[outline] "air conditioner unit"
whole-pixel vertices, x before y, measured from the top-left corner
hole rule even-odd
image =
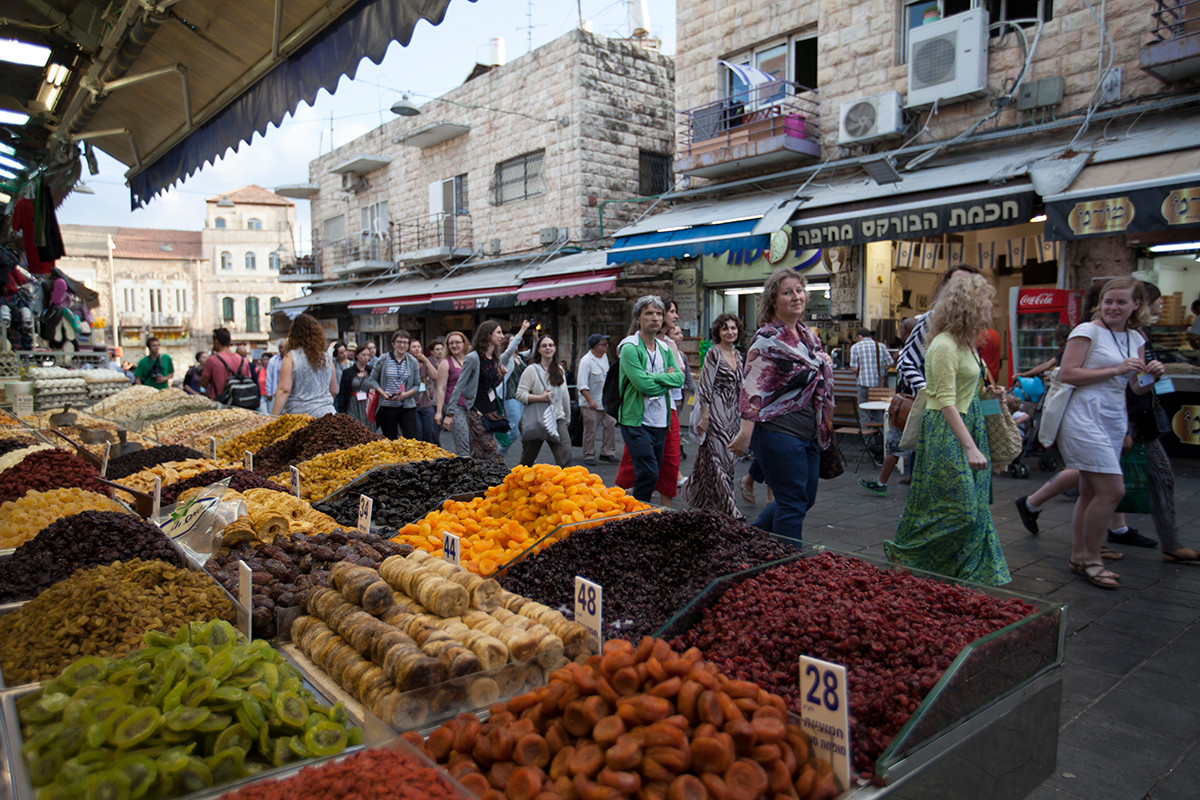
[[[359,174],[352,172],[341,173],[341,190],[358,193],[365,184],[365,179]]]
[[[843,102],[840,107],[839,144],[844,145],[868,142],[901,134],[905,126],[900,92],[893,91],[877,95]]]
[[[929,105],[936,101],[954,100],[982,94],[987,89],[988,14],[985,8],[976,8],[930,24],[913,28],[909,34],[908,65],[908,91],[907,104],[909,108]]]

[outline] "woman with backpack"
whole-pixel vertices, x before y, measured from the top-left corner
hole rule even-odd
[[[337,395],[339,387],[335,379],[336,372],[333,360],[327,352],[324,330],[314,317],[306,313],[295,318],[288,336],[288,351],[281,363],[279,382],[274,399],[272,413],[276,415],[303,413],[316,418],[335,413],[333,398]]]

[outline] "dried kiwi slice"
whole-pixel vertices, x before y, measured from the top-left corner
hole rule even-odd
[[[218,752],[204,760],[210,770],[215,784],[223,784],[241,777],[246,774],[245,761],[245,751],[237,747],[232,747]]]
[[[163,716],[157,708],[141,708],[131,713],[115,725],[109,740],[113,745],[119,748],[130,748],[149,738],[162,724]]]
[[[198,758],[191,758],[183,768],[174,774],[174,788],[180,794],[189,794],[213,786],[214,778],[212,771],[204,761]]]
[[[178,683],[164,696],[160,705],[164,712],[168,712],[173,709],[182,705],[182,698],[189,685],[187,680],[181,677]]]
[[[158,647],[169,649],[175,646],[176,640],[159,630],[150,630],[143,636],[143,641],[147,648]]]
[[[218,733],[223,730],[231,724],[233,720],[229,714],[212,713],[196,727],[196,731],[202,733]]]
[[[358,727],[350,727],[348,730],[348,746],[357,746],[362,744],[364,740],[364,732],[362,728]]]
[[[236,717],[251,736],[256,736],[261,726],[267,722],[266,715],[262,705],[256,697],[247,697],[236,711]]]
[[[243,689],[227,685],[222,685],[215,688],[206,699],[205,704],[216,710],[224,710],[231,709],[242,702],[248,695]]]
[[[131,800],[131,781],[126,775],[115,770],[106,770],[89,776],[79,783],[77,796],[87,800]]]
[[[233,724],[228,727],[217,736],[213,746],[214,753],[233,747],[238,747],[244,752],[248,752],[253,747],[255,739],[249,735],[240,724]]]
[[[302,759],[309,759],[315,756],[307,747],[304,742],[302,737],[297,736],[286,737],[290,748],[295,755]]]
[[[85,685],[103,680],[108,674],[110,670],[111,659],[107,659],[96,656],[88,656],[77,660],[64,669],[59,678],[66,687],[73,692]]]
[[[184,706],[196,707],[202,704],[219,684],[216,678],[210,676],[208,677],[203,677],[189,684],[182,696],[182,701]]]
[[[280,693],[275,697],[273,707],[281,722],[286,725],[296,728],[303,729],[309,715],[307,706],[297,693],[285,691]]]
[[[273,766],[280,767],[300,759],[291,748],[291,739],[295,737],[287,736],[275,740],[271,759]]]
[[[123,774],[130,782],[130,797],[134,800],[144,795],[155,784],[157,777],[157,770],[156,763],[147,756],[134,754],[117,761],[113,766],[113,771]]]
[[[55,749],[28,755],[28,768],[31,782],[34,787],[46,786],[53,781],[62,768],[65,760],[63,753]]]
[[[332,755],[344,750],[348,742],[348,735],[344,726],[336,723],[327,721],[320,723],[306,731],[303,738],[306,748],[316,756]]]
[[[164,723],[167,729],[178,732],[187,732],[195,729],[209,717],[212,713],[210,709],[203,707],[180,706],[173,709],[164,716]]]

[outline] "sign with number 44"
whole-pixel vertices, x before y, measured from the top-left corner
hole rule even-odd
[[[461,566],[460,540],[460,536],[447,532],[443,532],[443,548],[444,560],[457,566]]]
[[[802,726],[812,741],[816,756],[830,760],[841,791],[845,791],[850,785],[850,770],[851,760],[848,715],[848,698],[845,667],[802,655],[800,665]]]

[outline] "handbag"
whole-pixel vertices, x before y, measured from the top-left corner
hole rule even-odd
[[[1149,480],[1149,465],[1145,444],[1137,443],[1127,452],[1123,453],[1120,460],[1125,489],[1125,493],[1116,509],[1117,512],[1146,514],[1151,512]]]
[[[1021,454],[1023,447],[1023,437],[1007,406],[1001,401],[999,414],[985,416],[986,427],[993,472],[1000,472]]]
[[[1156,394],[1152,391],[1140,395],[1126,387],[1126,402],[1131,425],[1134,435],[1143,442],[1156,440],[1171,430],[1170,421]]]
[[[819,464],[819,479],[828,480],[839,476],[845,472],[844,462],[835,438],[831,436],[829,446],[821,449]]]
[[[510,424],[506,416],[496,411],[485,411],[483,412],[478,412],[481,424],[488,433],[504,433],[510,430]]]
[[[380,402],[381,396],[378,391],[372,390],[367,400],[366,413],[367,420],[370,424],[374,425],[376,421],[377,412]]]
[[[1065,411],[1075,389],[1073,385],[1062,382],[1059,378],[1059,368],[1051,371],[1050,386],[1046,393],[1043,403],[1038,433],[1038,440],[1044,447],[1050,447],[1056,440]],[[1095,346],[1096,337],[1092,337],[1082,364],[1086,364]]]
[[[549,402],[526,403],[520,422],[520,433],[523,441],[546,441],[554,443],[558,443],[560,439],[557,424],[557,417],[553,404]],[[540,368],[537,375],[542,385],[541,393],[547,391],[547,386]]]
[[[925,388],[921,388],[914,399],[904,426],[899,445],[900,450],[912,451],[917,449],[919,442],[922,422],[927,404]]]
[[[891,399],[886,413],[890,427],[903,430],[906,425],[915,397],[898,391]]]

